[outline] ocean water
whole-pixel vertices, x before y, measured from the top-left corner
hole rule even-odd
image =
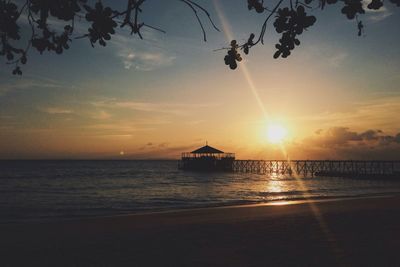
[[[177,170],[178,161],[0,161],[0,223],[58,220],[92,216],[103,216],[165,210],[269,202],[273,201],[340,197],[363,196],[400,193],[400,179],[386,179],[379,177],[372,179],[325,177],[304,177],[297,179],[288,175],[267,175],[244,173],[200,173]]]

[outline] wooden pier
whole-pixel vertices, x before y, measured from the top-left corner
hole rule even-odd
[[[400,176],[400,161],[369,161],[347,160],[278,160],[235,160],[232,168],[234,172],[241,172],[265,174],[282,174],[310,176],[318,175],[323,176],[341,176],[356,175],[373,176],[377,175],[388,176]]]

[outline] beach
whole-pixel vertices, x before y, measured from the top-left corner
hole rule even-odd
[[[82,267],[99,266],[160,267],[380,266],[400,266],[400,54],[397,49],[400,42],[400,8],[400,0],[338,0],[274,1],[254,0],[240,1],[192,0],[170,1],[127,0],[123,1],[79,0],[0,0],[0,53],[4,66],[0,71],[0,267]]]
[[[324,201],[281,203],[274,205],[252,205],[184,210],[143,214],[77,219],[58,222],[5,224],[0,225],[0,262],[2,266],[307,266],[400,266],[400,196],[344,199]]]

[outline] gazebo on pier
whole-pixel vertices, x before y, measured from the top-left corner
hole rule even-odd
[[[222,151],[212,147],[207,144],[204,146],[191,152],[186,152],[182,153],[181,163],[179,167],[184,170],[209,171],[232,171],[233,167],[233,162],[235,159],[235,153],[226,153]]]

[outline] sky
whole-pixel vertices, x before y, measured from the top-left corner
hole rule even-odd
[[[214,30],[203,15],[199,13],[207,33],[207,42],[203,42],[201,30],[191,10],[180,1],[148,0],[143,7],[143,19],[146,23],[164,29],[166,34],[146,28],[143,41],[125,29],[119,29],[107,46],[92,48],[87,39],[73,40],[71,48],[60,55],[31,51],[22,76],[11,75],[12,68],[2,62],[0,69],[0,159],[158,159],[179,158],[181,152],[191,151],[207,143],[226,152],[234,152],[239,159],[400,159],[400,54],[397,49],[400,39],[400,9],[388,2],[381,12],[368,12],[362,18],[365,25],[365,34],[358,38],[356,23],[345,18],[338,6],[330,6],[324,10],[313,10],[317,23],[300,36],[301,45],[286,59],[272,59],[279,36],[270,23],[267,28],[264,45],[254,47],[233,72],[224,63],[225,51],[213,51],[228,45],[232,38],[244,43],[251,32],[258,34],[266,15],[248,11],[245,0],[209,0],[199,1],[210,13],[220,32]],[[280,125],[288,131],[282,143],[274,144],[268,141],[267,130],[270,125]],[[75,32],[85,34],[88,25],[81,21]],[[122,5],[124,1],[104,1],[105,4]]]

